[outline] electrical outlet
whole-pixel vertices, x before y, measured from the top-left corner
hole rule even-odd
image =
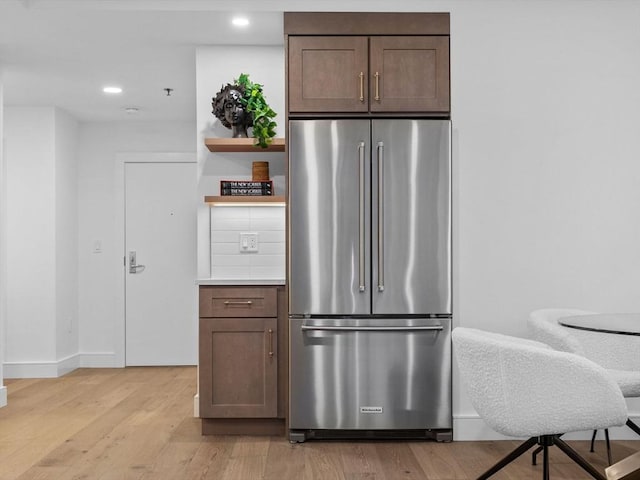
[[[244,233],[240,233],[240,239],[239,246],[240,252],[254,253],[258,251],[258,233],[252,232],[246,232]]]

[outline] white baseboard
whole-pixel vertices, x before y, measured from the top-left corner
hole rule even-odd
[[[465,415],[455,416],[454,414],[453,425],[453,441],[468,441],[491,440],[512,440],[513,438],[504,436],[494,431],[477,415]]]
[[[58,371],[58,361],[45,361],[43,362],[4,362],[4,378],[55,378],[59,376]]]
[[[63,376],[71,372],[80,367],[80,359],[78,353],[59,360],[57,362],[57,377]]]
[[[0,408],[1,408],[7,405],[7,390],[6,386],[0,386]]]
[[[80,368],[116,368],[120,367],[116,363],[115,353],[111,352],[106,352],[102,353],[80,353]]]
[[[115,353],[80,353],[69,356],[56,361],[28,362],[7,362],[3,364],[4,370],[3,369],[4,378],[56,378],[67,374],[79,368],[116,368]]]
[[[514,440],[514,437],[507,437],[494,431],[477,415],[461,415],[459,416],[454,416],[453,425],[454,425],[453,434],[454,441],[474,441],[497,440]],[[609,435],[611,440],[638,440],[638,436],[629,428],[625,426],[609,428]],[[574,432],[563,435],[563,439],[572,440],[591,440],[592,431],[585,431],[583,432]],[[640,423],[640,413],[629,412],[629,418],[636,423]],[[597,439],[604,439],[604,433],[598,432]]]
[[[197,418],[200,416],[199,413],[199,395],[197,392],[194,396],[194,412],[193,416]]]

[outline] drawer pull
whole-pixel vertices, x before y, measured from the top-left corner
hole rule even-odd
[[[268,354],[270,358],[273,358],[274,353],[273,350],[273,329],[268,329],[269,337],[269,352]]]
[[[224,302],[225,307],[226,306],[237,305],[246,306],[250,306],[252,305],[252,301],[251,300],[245,301],[230,301],[228,300]]]
[[[360,93],[359,100],[360,102],[364,102],[364,73],[362,72],[361,71],[359,75],[360,85]]]
[[[380,73],[379,72],[375,72],[374,76],[375,78],[375,99],[376,101],[380,101],[379,84],[380,77]]]

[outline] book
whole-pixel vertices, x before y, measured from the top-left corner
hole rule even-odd
[[[273,195],[273,185],[272,181],[247,181],[225,180],[220,181],[220,194],[223,196],[256,196]]]

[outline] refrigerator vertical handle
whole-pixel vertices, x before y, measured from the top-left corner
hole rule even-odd
[[[380,292],[384,291],[384,197],[384,142],[378,142],[377,147],[378,186],[378,206],[377,210],[378,234],[378,291]]]
[[[366,288],[365,273],[365,143],[360,141],[358,145],[359,161],[359,291],[364,292]]]

